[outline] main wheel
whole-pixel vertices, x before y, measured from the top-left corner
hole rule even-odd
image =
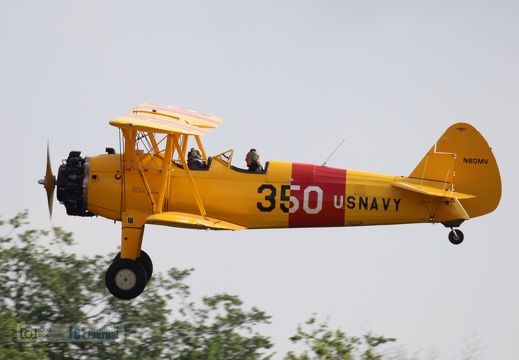
[[[135,259],[140,262],[144,268],[146,272],[148,281],[150,280],[153,273],[153,265],[152,261],[150,257],[145,251],[141,250],[140,258]],[[121,259],[121,253],[119,252],[112,261],[114,262]]]
[[[107,289],[117,298],[127,300],[132,299],[140,295],[144,289],[148,280],[146,272],[143,266],[139,261],[128,259],[120,259],[113,262],[106,271],[105,280]]]
[[[458,230],[452,229],[448,236],[451,243],[455,245],[458,245],[462,243],[464,239],[464,235],[462,231]]]
[[[135,260],[139,261],[144,268],[146,272],[147,276],[147,280],[148,282],[151,278],[153,273],[153,264],[151,259],[147,253],[145,251],[141,250],[140,257]]]

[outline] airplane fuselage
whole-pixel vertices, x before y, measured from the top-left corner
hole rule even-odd
[[[333,168],[324,166],[275,161],[268,162],[265,173],[252,173],[235,167],[218,157],[210,159],[208,169],[190,171],[208,216],[240,225],[249,229],[268,228],[327,227],[450,221],[449,202],[403,190],[390,185],[402,177]],[[87,210],[93,214],[116,220],[121,220],[121,208],[132,209],[149,215],[153,214],[153,198],[157,195],[162,184],[162,156],[142,155],[141,159],[143,175],[132,163],[121,166],[121,156],[117,154],[88,157]],[[171,162],[165,200],[161,212],[181,212],[197,214],[199,210],[189,184],[188,176],[181,165]],[[142,181],[142,175],[146,177],[149,188]],[[435,217],[430,216],[433,209]]]

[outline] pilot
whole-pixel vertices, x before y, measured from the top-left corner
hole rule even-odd
[[[195,148],[191,148],[191,149],[188,153],[188,161],[187,161],[189,169],[204,169],[207,167],[205,162],[201,155],[200,151],[199,150]]]
[[[260,173],[264,172],[264,170],[259,160],[260,156],[260,154],[256,151],[257,150],[253,148],[247,153],[246,158],[246,163],[249,171],[251,172]]]

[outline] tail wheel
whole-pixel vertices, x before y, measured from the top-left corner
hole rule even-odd
[[[119,259],[111,264],[107,270],[105,277],[106,288],[116,297],[120,299],[127,300],[132,299],[140,295],[144,289],[148,280],[146,272],[143,266],[139,261],[128,259]]]
[[[462,243],[464,239],[464,235],[462,231],[456,229],[452,229],[448,236],[451,243],[455,245],[458,245]]]

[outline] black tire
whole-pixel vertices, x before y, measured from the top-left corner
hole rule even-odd
[[[454,229],[449,233],[449,240],[452,244],[457,245],[461,244],[462,243],[464,239],[464,235],[462,231]]]
[[[136,259],[138,260],[144,268],[146,272],[148,282],[151,278],[153,273],[153,265],[152,261],[150,257],[145,251],[141,250],[140,257]]]
[[[153,265],[152,261],[150,257],[145,251],[141,250],[141,252],[140,257],[135,260],[139,261],[142,264],[146,272],[148,281],[151,279],[153,272]],[[121,259],[121,254],[120,252],[114,257],[113,262],[114,262]]]
[[[113,262],[106,271],[105,280],[107,289],[116,297],[120,299],[127,300],[132,299],[140,295],[143,291],[147,282],[147,275],[145,269],[139,261],[128,259],[120,259]]]

